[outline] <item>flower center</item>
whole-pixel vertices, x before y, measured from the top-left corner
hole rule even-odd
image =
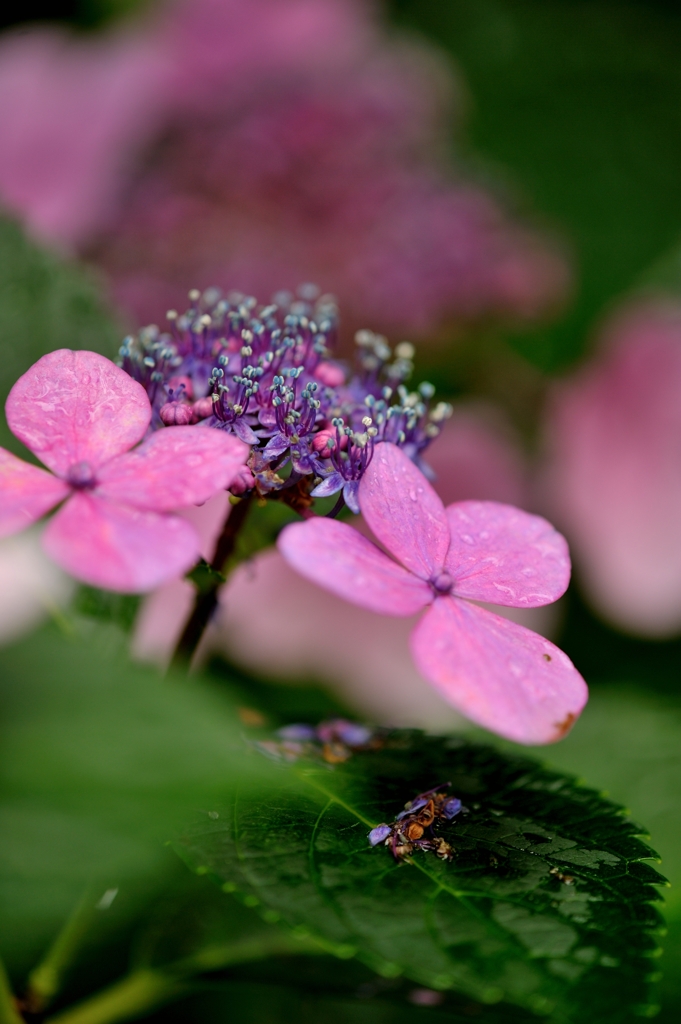
[[[96,482],[93,469],[87,461],[81,461],[70,466],[66,476],[67,481],[74,489],[83,490],[94,488]]]
[[[452,592],[454,581],[450,574],[446,571],[440,573],[430,580],[431,587],[437,596],[446,595]]]

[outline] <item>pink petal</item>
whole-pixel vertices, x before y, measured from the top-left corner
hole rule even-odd
[[[225,432],[203,426],[178,426],[157,431],[134,451],[121,455],[102,468],[98,475],[97,493],[103,497],[139,508],[162,512],[203,503],[219,491],[228,487],[244,464],[250,450],[246,444]]]
[[[288,563],[301,575],[353,603],[385,615],[404,616],[413,614],[432,601],[432,593],[429,587],[390,559],[373,544],[347,524],[323,518],[314,518],[302,523],[291,524],[282,531],[278,541],[279,549]]]
[[[43,536],[43,545],[48,555],[71,575],[91,585],[120,592],[140,592],[147,591],[181,575],[193,565],[199,554],[198,536],[192,525],[180,517],[142,511],[104,500],[94,495],[80,492],[74,495],[49,523]]]
[[[69,487],[56,477],[39,468],[25,462],[0,447],[0,538],[9,535],[25,528],[40,518],[69,494]]]
[[[61,349],[41,357],[12,387],[6,405],[7,421],[13,433],[51,469],[60,476],[66,476],[71,466],[85,461],[93,470],[113,457],[126,451],[143,437],[151,418],[151,405],[142,386],[108,359],[96,353]]]
[[[459,597],[516,607],[537,607],[554,602],[566,591],[570,577],[570,560],[566,541],[547,520],[511,506],[493,502],[466,501],[450,505],[446,511],[451,533],[451,543],[445,566],[454,580],[454,594]]]
[[[404,566],[423,579],[431,579],[442,571],[449,544],[449,529],[442,501],[423,475],[401,449],[392,444],[383,443],[376,446],[374,456],[360,483],[359,498],[362,514],[375,535]]]
[[[527,629],[477,606],[449,597],[438,598],[416,626],[411,638],[411,651],[418,669],[454,707],[481,726],[516,742],[527,744],[543,744],[561,739],[569,730],[589,697],[586,684],[565,654],[547,640]]]

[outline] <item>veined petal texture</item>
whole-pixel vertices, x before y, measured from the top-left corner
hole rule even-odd
[[[429,586],[393,561],[356,530],[344,523],[321,517],[287,526],[279,536],[278,547],[287,562],[301,575],[347,600],[375,612],[395,616],[410,616],[432,601],[432,593]]]
[[[449,544],[449,529],[443,503],[427,480],[403,451],[393,444],[382,443],[376,446],[373,458],[360,483],[359,502],[362,514],[375,535],[404,566],[425,581],[437,575],[443,570]]]
[[[571,570],[568,546],[562,535],[546,520],[511,506],[495,502],[465,501],[448,506],[446,510],[451,536],[446,568],[454,580],[454,596],[512,607],[538,607],[556,601],[567,589]]]
[[[518,743],[543,745],[560,739],[568,732],[589,697],[586,684],[565,654],[538,634],[478,606],[448,596],[438,598],[415,627],[411,637],[411,647],[416,667],[456,709],[481,726]]]
[[[146,592],[181,575],[191,567],[199,556],[199,538],[193,526],[180,517],[139,510],[103,499],[92,494],[75,493],[48,524],[43,536],[43,546],[47,554],[71,575],[93,586],[121,592]]]
[[[248,457],[249,449],[247,445],[235,437],[219,430],[198,425],[194,426],[173,426],[155,432],[136,449],[119,456],[102,468],[98,475],[97,494],[113,501],[130,505],[136,508],[163,512],[202,503],[231,484]]]
[[[144,436],[151,418],[151,407],[144,388],[110,360],[96,353],[61,349],[44,355],[13,385],[6,403],[7,421],[13,433],[57,475],[65,476],[73,464],[86,463],[94,470],[110,459],[128,450]]]
[[[8,536],[29,526],[60,502],[69,492],[68,486],[61,480],[53,475],[18,458],[9,452],[0,448],[0,537]]]

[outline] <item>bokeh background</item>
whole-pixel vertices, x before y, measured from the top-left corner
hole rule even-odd
[[[4,15],[0,55],[0,347],[2,393],[40,353],[63,344],[112,352],[124,331],[161,318],[193,285],[270,291],[312,278],[341,297],[346,355],[356,327],[367,326],[416,342],[416,377],[429,379],[456,410],[431,459],[445,498],[498,498],[549,514],[571,541],[576,566],[574,583],[554,614],[531,623],[564,647],[592,687],[591,703],[568,739],[537,755],[606,791],[647,827],[672,885],[668,892],[661,1021],[677,1021],[681,1012],[681,52],[681,13],[671,0],[397,0],[382,5],[338,0],[249,0],[189,0],[176,4],[83,0],[69,4],[22,5],[20,24]],[[409,668],[405,627],[321,599],[268,553],[230,584],[210,648],[245,673],[322,685],[354,712],[401,724],[463,728]],[[0,636],[8,643],[39,620],[47,603],[61,615],[73,593],[68,581],[50,572],[30,538],[3,544],[1,555]],[[137,613],[134,647],[141,658],[163,658],[188,595],[182,584],[153,596]],[[286,617],[274,624],[270,649],[248,633],[255,608],[272,615],[284,591],[297,609],[298,633]],[[334,643],[322,624],[341,615],[356,644]],[[214,528],[208,512],[201,519],[208,548]]]

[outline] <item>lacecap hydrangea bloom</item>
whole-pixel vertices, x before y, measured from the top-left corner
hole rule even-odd
[[[272,303],[261,307],[253,297],[232,292],[223,298],[218,289],[190,292],[191,306],[183,315],[170,310],[166,332],[153,325],[126,339],[120,350],[119,364],[145,388],[153,409],[152,425],[158,427],[202,422],[237,437],[252,447],[247,469],[231,488],[234,495],[256,488],[260,495],[277,494],[305,515],[313,499],[338,495],[337,512],[344,504],[358,514],[357,490],[378,442],[389,441],[401,447],[416,463],[453,411],[447,403],[430,404],[435,390],[427,381],[412,391],[405,385],[412,371],[413,345],[404,342],[391,349],[384,337],[367,330],[357,332],[357,367],[353,373],[332,357],[339,324],[334,297],[320,295],[315,285],[303,285],[297,295],[279,292]]]
[[[587,698],[586,684],[563,652],[534,632],[469,603],[479,601],[521,608],[539,607],[557,601],[569,583],[570,563],[566,542],[546,520],[496,502],[458,502],[446,508],[427,480],[426,449],[440,433],[452,410],[446,403],[430,404],[434,389],[427,382],[410,391],[406,383],[412,371],[413,347],[403,342],[392,351],[385,338],[366,330],[357,333],[358,365],[353,373],[333,357],[338,314],[334,300],[306,284],[296,296],[282,292],[266,307],[236,292],[223,298],[216,289],[190,292],[191,308],[182,315],[169,311],[167,332],[153,326],[126,340],[120,351],[121,365],[145,386],[154,410],[152,422],[159,430],[199,421],[252,445],[247,466],[231,487],[232,493],[284,500],[306,519],[282,532],[278,547],[287,561],[307,578],[364,607],[383,614],[408,616],[427,608],[412,636],[411,646],[417,669],[461,712],[487,728],[522,743],[546,743],[562,738],[577,718]],[[332,518],[346,505],[365,520],[399,565],[351,527]],[[314,513],[315,500],[335,496],[337,501],[324,517]]]
[[[471,603],[479,600],[525,609],[553,603],[567,587],[571,567],[565,541],[545,520],[500,503],[476,501],[445,505],[427,481],[423,455],[452,411],[445,402],[429,407],[434,389],[426,383],[408,390],[413,346],[401,342],[393,352],[384,337],[365,330],[358,333],[358,368],[352,373],[332,355],[338,320],[334,300],[306,284],[296,296],[283,292],[265,307],[245,295],[191,291],[189,311],[168,313],[169,329],[147,328],[122,344],[118,367],[97,354],[62,350],[43,357],[12,388],[6,407],[10,429],[52,470],[51,474],[2,451],[0,458],[3,496],[0,532],[13,533],[60,505],[42,538],[49,555],[80,580],[115,590],[146,590],[184,574],[199,557],[200,541],[191,523],[169,512],[201,503],[227,489],[240,507],[235,522],[242,524],[255,499],[284,501],[306,521],[286,526],[278,542],[284,558],[302,574],[339,595],[376,612],[407,617],[426,609],[410,641],[416,667],[455,707],[480,724],[521,743],[546,743],[565,735],[586,702],[586,685],[565,655],[542,637]],[[200,593],[176,650],[185,658],[193,654],[216,603],[223,560],[214,568],[210,603]],[[334,519],[346,507],[363,517],[396,562],[347,524]],[[239,528],[229,515],[224,528],[230,536]],[[320,516],[317,501],[335,497]]]
[[[0,537],[22,530],[61,504],[43,533],[43,546],[50,557],[72,575],[92,585],[118,591],[146,591],[187,571],[198,559],[199,539],[190,523],[171,513],[180,508],[201,503],[233,482],[248,455],[248,447],[235,437],[193,426],[150,435],[139,447],[152,419],[152,407],[142,386],[100,354],[84,351],[57,350],[41,358],[14,384],[6,403],[6,416],[11,430],[52,472],[36,467],[0,448]]]

